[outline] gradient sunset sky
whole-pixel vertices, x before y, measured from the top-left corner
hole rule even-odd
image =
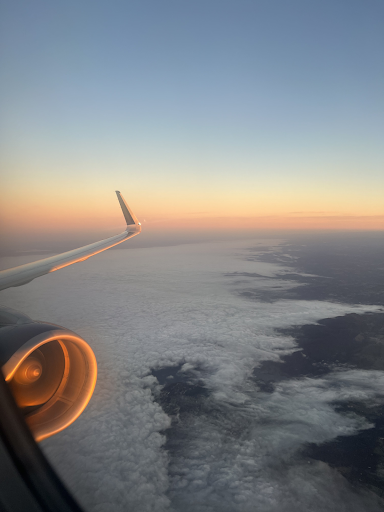
[[[160,231],[165,224],[184,229],[200,227],[220,228],[239,225],[248,228],[283,228],[384,229],[384,4],[382,0],[238,0],[144,1],[87,0],[43,1],[9,0],[0,2],[1,63],[1,228],[4,233],[14,229],[41,232],[57,229],[115,228],[122,220],[113,190],[120,190],[145,227]]]

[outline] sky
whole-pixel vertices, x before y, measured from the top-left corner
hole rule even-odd
[[[57,2],[16,0],[0,1],[1,132],[0,137],[1,156],[0,229],[5,238],[12,232],[51,236],[53,232],[109,232],[121,225],[121,216],[113,191],[120,190],[149,233],[159,233],[165,229],[188,233],[194,230],[257,229],[384,229],[383,109],[384,47],[384,6],[381,0],[270,0],[138,1],[94,0]]]

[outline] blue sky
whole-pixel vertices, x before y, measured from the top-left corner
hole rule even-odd
[[[75,194],[86,189],[99,197],[105,189],[134,188],[145,215],[151,216],[151,204],[162,205],[156,191],[162,190],[166,213],[176,194],[190,211],[191,195],[201,193],[203,210],[214,192],[223,204],[234,191],[233,209],[247,203],[246,215],[296,210],[338,211],[342,213],[384,214],[379,190],[384,186],[383,152],[384,5],[382,1],[206,1],[127,1],[1,2],[2,134],[2,174],[9,199],[23,186],[44,198],[54,186],[59,194]],[[263,205],[253,210],[249,190],[255,190],[255,203]],[[173,214],[183,215],[183,209],[176,200]],[[219,203],[212,209],[212,215],[221,212]]]

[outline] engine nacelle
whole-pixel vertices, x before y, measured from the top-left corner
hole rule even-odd
[[[29,317],[8,308],[0,308],[0,363],[4,377],[35,439],[40,441],[64,429],[76,420],[86,407],[93,393],[97,378],[97,365],[95,356],[92,350],[84,340],[73,332],[57,325],[32,321]]]

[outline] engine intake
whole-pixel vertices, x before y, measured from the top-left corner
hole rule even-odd
[[[3,363],[2,371],[16,402],[21,409],[28,425],[36,440],[40,441],[64,429],[77,419],[88,403],[93,393],[97,378],[97,365],[95,356],[92,350],[84,340],[73,332],[55,325],[29,321],[21,324],[4,326],[0,331],[0,354]],[[12,340],[12,355],[10,355],[10,340]]]

